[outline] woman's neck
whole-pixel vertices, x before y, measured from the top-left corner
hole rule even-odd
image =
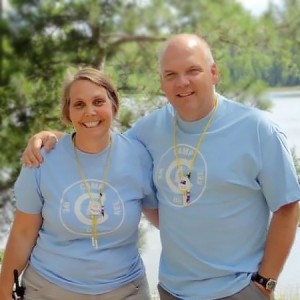
[[[73,137],[75,146],[78,149],[83,152],[93,154],[101,152],[109,145],[111,138],[111,133],[109,132],[103,136],[99,137],[90,137],[92,138],[83,137],[75,133]]]

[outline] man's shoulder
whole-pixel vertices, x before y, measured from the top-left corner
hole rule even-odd
[[[145,149],[144,145],[138,140],[131,137],[126,134],[123,134],[115,132],[113,134],[113,139],[114,139],[118,149],[123,152],[126,151],[128,151],[131,155],[138,152],[143,152]]]
[[[159,108],[154,109],[153,111],[139,119],[137,123],[141,122],[139,121],[146,122],[152,122],[161,118],[164,118],[168,116],[172,116],[174,114],[172,106],[168,103]]]
[[[114,149],[116,156],[114,157],[124,158],[125,155],[126,157],[127,163],[131,163],[133,164],[138,160],[142,161],[149,160],[150,160],[150,158],[149,154],[144,145],[139,139],[133,138],[125,134],[114,133],[113,136],[114,142],[116,146]]]
[[[259,130],[259,132],[264,132],[271,133],[277,131],[282,131],[272,116],[273,115],[269,112],[247,104],[242,103],[232,100],[224,98],[222,100],[224,104],[223,107],[223,115],[228,121],[235,125],[239,124],[239,126],[244,126],[248,129],[252,128],[255,130]]]
[[[236,100],[230,99],[223,96],[221,96],[221,100],[224,104],[224,109],[229,112],[234,113],[241,117],[246,117],[257,121],[264,120],[269,120],[270,118],[269,113],[263,110],[249,104],[240,102]]]
[[[154,110],[150,113],[140,118],[133,126],[134,129],[140,131],[140,130],[144,131],[155,130],[155,129],[160,127],[174,117],[174,110],[170,104],[167,104],[163,106]]]
[[[167,104],[160,108],[156,109],[149,114],[141,118],[125,133],[127,137],[138,140],[144,145],[149,145],[153,140],[157,138],[157,135],[167,130],[168,130],[169,126],[172,122],[173,117],[174,113],[171,105]]]

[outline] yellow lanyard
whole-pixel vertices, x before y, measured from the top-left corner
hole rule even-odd
[[[176,135],[177,137],[177,115],[174,116],[173,133],[174,154],[175,156],[176,162],[178,169],[180,178],[179,179],[179,190],[181,191],[183,198],[183,202],[184,206],[185,206],[189,205],[190,199],[190,182],[191,172],[192,172],[197,154],[204,139],[205,135],[215,116],[217,110],[218,104],[218,95],[216,95],[216,102],[212,113],[203,130],[203,131],[200,136],[192,157],[188,171],[186,175],[183,174],[183,169],[179,158],[178,149],[178,145]]]
[[[97,237],[98,239],[97,223],[98,215],[102,215],[103,218],[104,216],[104,206],[103,201],[102,199],[105,187],[105,184],[107,181],[108,172],[110,164],[112,144],[111,138],[110,137],[109,150],[107,157],[104,174],[101,186],[100,185],[99,195],[99,199],[95,200],[92,196],[89,184],[88,184],[86,179],[82,168],[80,164],[80,162],[76,148],[75,143],[75,133],[72,138],[73,146],[75,157],[77,168],[83,183],[84,183],[87,192],[90,200],[89,205],[89,212],[91,213],[92,221],[92,243],[93,247],[98,248],[98,244]]]

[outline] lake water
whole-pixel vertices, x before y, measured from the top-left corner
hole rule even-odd
[[[266,95],[273,102],[272,115],[274,119],[281,127],[287,136],[290,147],[296,147],[296,152],[299,159],[300,157],[300,92],[299,92],[272,93]],[[300,295],[300,229],[298,227],[296,239],[283,271],[280,276],[277,289],[277,295],[285,295],[285,300],[297,300],[294,298],[289,298],[289,295]],[[147,244],[142,255],[145,265],[151,291],[152,291],[153,295],[157,295],[156,291],[156,287],[158,280],[158,267],[161,248],[159,233],[157,229],[153,228],[147,232],[147,236],[146,238]]]

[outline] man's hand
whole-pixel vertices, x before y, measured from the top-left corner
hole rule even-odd
[[[273,298],[274,300],[274,293],[265,289],[265,288],[256,282],[253,283],[260,289],[262,293],[266,295],[268,298],[272,300]]]
[[[21,159],[22,163],[27,167],[39,167],[40,165],[43,161],[43,157],[41,154],[41,148],[44,147],[47,152],[48,152],[54,148],[58,140],[56,135],[54,132],[48,131],[42,131],[38,133],[31,137],[23,153]]]

